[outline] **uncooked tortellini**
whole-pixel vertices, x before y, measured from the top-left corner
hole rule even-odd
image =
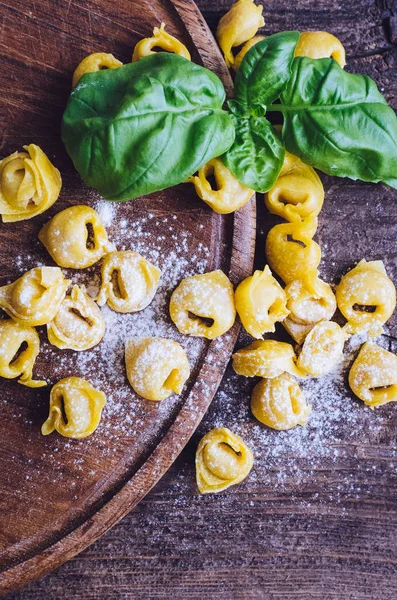
[[[349,336],[337,323],[329,321],[321,321],[313,327],[306,337],[297,361],[297,366],[303,371],[315,377],[323,376],[333,370],[337,364],[341,362],[343,358],[343,350],[345,342]]]
[[[273,276],[268,266],[265,266],[263,271],[258,270],[250,277],[241,282],[237,288],[235,294],[236,309],[242,323],[247,332],[255,338],[262,338],[264,333],[275,331],[275,323],[281,321],[290,313],[286,307],[286,296],[284,291]]]
[[[45,386],[47,382],[32,380],[32,373],[35,361],[39,353],[40,347],[40,341],[37,331],[32,327],[20,324],[10,320],[0,320],[0,376],[10,380],[19,377],[18,382],[28,387],[34,388]]]
[[[61,270],[57,267],[38,267],[24,273],[18,280],[6,286],[0,287],[0,307],[15,321],[25,325],[36,326],[44,325],[51,321],[55,316],[64,298],[69,285],[69,281],[65,279]]]
[[[220,19],[216,33],[216,38],[223,53],[226,64],[229,68],[234,63],[235,59],[232,52],[232,48],[243,44],[255,36],[259,28],[264,25],[264,20],[262,15],[263,7],[254,5],[253,0],[238,0],[226,14]]]
[[[299,425],[304,426],[307,422],[312,408],[307,404],[299,385],[291,375],[285,373],[277,377],[270,379],[262,379],[255,387],[252,393],[251,402],[251,409],[254,416],[262,423],[276,430],[287,430]]]
[[[192,60],[189,52],[185,45],[183,44],[176,38],[165,31],[165,25],[163,22],[160,28],[156,27],[153,30],[153,36],[150,38],[146,38],[137,43],[133,51],[132,62],[136,62],[143,57],[154,53],[155,52],[154,48],[159,48],[167,52],[173,53],[182,56],[188,60]]]
[[[349,333],[362,333],[366,332],[371,336],[381,335],[383,324],[391,317],[396,305],[396,292],[394,284],[388,277],[382,261],[367,261],[363,259],[357,266],[344,275],[336,289],[336,301],[339,309],[348,322],[346,328]]]
[[[82,205],[76,205],[63,210],[53,217],[40,231],[39,238],[55,262],[60,266],[65,268],[82,269],[90,267],[101,259],[105,254],[114,250],[114,246],[110,243],[105,229],[97,212],[88,206]]]
[[[173,393],[180,394],[186,381],[191,373],[187,357],[181,345],[169,339],[153,337],[127,341],[125,359],[128,380],[137,394],[148,400],[155,401],[164,400]]]
[[[196,478],[199,492],[203,494],[208,493],[216,493],[222,491],[231,486],[239,483],[247,477],[253,465],[253,455],[251,450],[243,441],[240,437],[234,434],[228,428],[215,428],[209,432],[201,439],[196,452]]]
[[[100,306],[106,303],[116,312],[127,313],[143,310],[153,299],[158,287],[161,271],[155,266],[138,253],[131,251],[119,251],[106,255],[101,268],[101,286],[97,301]]]
[[[299,158],[288,152],[286,152],[284,163],[278,178],[275,184],[265,196],[265,202],[268,209],[271,213],[278,215],[291,222],[298,222],[305,219],[316,217],[321,210],[324,199],[324,191],[322,183],[319,177],[313,168],[303,163]]]
[[[106,395],[92,386],[89,382],[77,377],[72,376],[61,380],[52,387],[50,397],[49,417],[43,424],[41,429],[42,435],[48,435],[56,430],[60,434],[65,437],[78,439],[87,437],[93,433],[99,425],[102,410],[106,403]]]
[[[328,32],[320,31],[310,32],[302,32],[295,50],[295,56],[304,56],[315,59],[324,58],[334,58],[343,69],[346,64],[346,60],[345,49],[339,40],[334,36]]]
[[[259,42],[266,38],[265,36],[257,35],[246,42],[239,52],[234,58],[234,62],[232,65],[233,70],[237,72],[241,65],[243,59],[249,50],[255,45]]]
[[[72,82],[72,87],[75,87],[80,79],[84,74],[94,72],[105,69],[112,69],[121,67],[123,63],[117,59],[112,54],[99,52],[97,53],[93,53],[84,58],[79,64],[74,72]]]
[[[303,378],[306,374],[300,370],[296,365],[296,356],[292,345],[287,343],[273,340],[266,339],[264,340],[256,341],[246,347],[239,350],[233,354],[233,360],[232,364],[233,368],[237,374],[249,377],[259,376],[265,378],[270,378],[277,377],[286,372]]]
[[[389,352],[372,342],[367,342],[362,347],[356,359],[351,368],[349,375],[349,383],[350,387],[356,396],[373,409],[374,408],[393,401],[397,401],[397,357],[394,353]]]
[[[222,335],[233,326],[236,315],[233,286],[225,274],[220,270],[193,276],[183,279],[171,296],[170,305],[170,316],[180,332],[185,334],[213,339]]]
[[[34,144],[24,146],[25,152],[16,152],[0,161],[0,213],[4,222],[14,222],[29,219],[44,212],[54,204],[58,197],[62,186],[62,180],[59,171],[50,161],[41,148]]]
[[[227,214],[235,211],[245,205],[253,195],[254,191],[241,184],[226,166],[220,158],[214,158],[199,169],[197,176],[190,177],[187,181],[194,184],[198,196],[212,208],[216,212],[220,214]],[[207,178],[213,175],[216,183],[216,189],[212,189],[210,181]]]
[[[102,339],[105,332],[105,322],[97,305],[88,295],[86,292],[77,285],[74,285],[72,289],[71,294],[65,297],[56,315],[52,321],[47,324],[47,332],[50,343],[61,349],[71,349],[77,351],[87,350],[97,345]]]

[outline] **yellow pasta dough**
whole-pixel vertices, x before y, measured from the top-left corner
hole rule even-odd
[[[96,52],[89,55],[82,60],[74,72],[72,82],[72,87],[75,87],[80,79],[84,74],[94,72],[105,69],[113,69],[121,67],[123,63],[117,59],[111,54],[100,52]]]
[[[58,311],[64,298],[69,285],[69,281],[65,279],[61,270],[57,267],[37,267],[27,272],[14,282],[8,285],[0,287],[0,307],[15,321],[25,325],[34,326],[45,325],[53,319]]]
[[[317,227],[317,219],[309,219],[305,221],[297,223],[285,223],[277,225],[270,230],[266,242],[266,257],[271,269],[278,274],[285,283],[289,283],[294,280],[302,280],[309,291],[316,295],[321,293],[318,282],[318,266],[321,260],[321,247],[312,239]]]
[[[310,324],[304,325],[296,322],[288,316],[282,323],[284,327],[289,334],[297,344],[302,345],[308,333],[310,332],[314,325]]]
[[[349,383],[350,387],[356,396],[373,409],[377,407],[393,401],[397,401],[397,357],[394,353],[389,352],[372,342],[367,342],[362,347],[358,355],[351,368],[349,375]]]
[[[29,219],[44,212],[54,204],[58,197],[62,186],[62,180],[59,171],[50,161],[40,147],[34,144],[24,146],[25,152],[16,152],[0,161],[0,212],[3,222],[14,222]]]
[[[289,317],[299,324],[314,324],[322,320],[330,320],[334,314],[336,309],[336,298],[329,284],[319,279],[315,287],[320,292],[316,295],[306,288],[305,284],[300,280],[293,281],[286,286],[285,291],[289,313]]]
[[[338,38],[328,32],[320,31],[310,32],[302,32],[295,50],[295,56],[304,56],[315,59],[324,58],[334,58],[343,69],[346,64],[346,57],[345,50]]]
[[[299,158],[288,152],[286,153],[283,166],[275,185],[265,196],[265,202],[268,209],[271,213],[278,215],[291,222],[298,222],[305,219],[316,217],[319,213],[323,205],[324,197],[324,189],[321,181],[315,170],[311,167],[303,163]]]
[[[306,424],[311,412],[311,408],[307,403],[301,390],[299,385],[291,375],[285,373],[271,379],[262,379],[255,387],[252,393],[251,402],[251,409],[254,416],[262,423],[276,430],[288,430],[298,425],[302,426]]]
[[[264,20],[262,15],[263,7],[254,5],[253,0],[238,0],[224,16],[220,19],[216,33],[216,38],[223,53],[226,64],[229,67],[234,64],[235,59],[232,52],[232,48],[243,44],[255,36],[259,28],[264,25]]]
[[[173,393],[180,394],[186,381],[190,375],[189,363],[185,352],[180,344],[169,339],[157,337],[151,337],[127,341],[125,357],[128,380],[137,394],[148,400],[159,401],[166,399]]]
[[[97,212],[89,206],[77,205],[68,208],[55,215],[40,231],[39,238],[55,262],[60,266],[65,268],[82,269],[90,267],[101,259],[107,253],[115,249],[108,239],[107,233]]]
[[[214,158],[199,169],[197,176],[190,177],[187,181],[194,184],[198,196],[212,208],[216,212],[220,214],[227,214],[235,211],[245,205],[253,195],[254,191],[241,184],[226,166],[220,158]],[[214,175],[216,185],[216,189],[212,189],[211,183],[207,178]]]
[[[71,376],[61,380],[52,387],[50,397],[49,417],[43,424],[41,429],[42,435],[49,435],[55,430],[65,437],[77,439],[85,438],[93,433],[99,425],[102,410],[106,403],[106,397],[104,393],[96,389],[87,381],[78,377]]]
[[[215,428],[206,434],[199,443],[196,453],[196,478],[199,492],[203,494],[220,492],[231,486],[239,483],[247,477],[253,465],[253,455],[250,449],[239,436],[235,435],[228,428]]]
[[[152,37],[143,39],[139,42],[135,46],[132,58],[132,62],[136,62],[142,57],[155,53],[154,48],[159,48],[167,52],[173,53],[182,56],[188,60],[192,60],[189,52],[185,45],[176,38],[165,31],[165,24],[161,22],[161,28],[154,27]]]
[[[297,366],[303,371],[315,377],[319,377],[328,373],[334,369],[336,365],[342,361],[344,345],[349,336],[337,323],[329,321],[319,321],[311,330],[306,337],[297,361]]]
[[[233,70],[236,72],[240,67],[243,59],[249,50],[255,45],[259,42],[266,38],[265,36],[259,35],[252,38],[246,42],[238,53],[234,58],[234,62],[232,65]]]
[[[286,307],[286,296],[284,291],[273,276],[268,266],[265,266],[264,271],[256,270],[252,276],[247,278],[239,284],[235,292],[235,299],[236,309],[242,323],[247,332],[255,338],[262,338],[264,333],[275,331],[275,323],[282,321],[290,313]]]
[[[236,315],[233,286],[225,274],[220,270],[193,276],[183,279],[171,296],[170,305],[170,314],[171,318],[180,332],[185,334],[213,339],[222,335],[233,326]]]
[[[35,388],[46,386],[46,381],[32,380],[32,373],[35,361],[39,353],[40,347],[40,341],[37,331],[32,327],[16,323],[10,319],[8,320],[0,320],[0,377],[10,379],[19,378],[18,382],[28,387]]]
[[[336,301],[339,309],[348,322],[346,328],[349,333],[362,333],[366,332],[371,336],[377,336],[381,334],[384,323],[391,317],[396,305],[396,290],[394,285],[387,275],[384,265],[382,261],[367,261],[363,259],[354,268],[344,275],[336,289]]]
[[[102,340],[106,326],[100,310],[95,302],[90,298],[86,292],[77,285],[74,285],[70,295],[66,296],[53,320],[47,324],[47,332],[50,343],[61,349],[71,349],[77,351],[87,350],[97,345]]]
[[[232,357],[233,361],[232,364],[233,368],[237,374],[249,377],[259,376],[265,378],[273,378],[285,373],[289,373],[303,378],[306,374],[300,370],[296,365],[296,356],[292,345],[287,343],[273,340],[266,339],[264,340],[256,341],[234,353]]]
[[[155,266],[138,253],[131,251],[110,252],[105,258],[101,268],[101,286],[97,301],[100,306],[106,303],[116,312],[125,313],[136,312],[142,310],[150,304],[154,297],[158,287],[161,271]]]

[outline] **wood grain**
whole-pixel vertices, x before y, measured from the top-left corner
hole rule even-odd
[[[136,509],[86,551],[44,579],[11,596],[9,600],[109,599],[246,600],[390,600],[397,598],[397,514],[396,407],[386,407],[372,415],[350,396],[343,385],[347,410],[332,415],[333,431],[328,431],[326,413],[319,431],[312,427],[304,445],[298,451],[285,436],[279,445],[274,435],[259,432],[249,412],[249,397],[253,382],[235,377],[229,369],[207,414],[193,438],[169,472]],[[295,0],[265,0],[265,34],[285,29],[329,30],[338,36],[347,48],[349,70],[367,73],[376,80],[395,109],[397,105],[397,2],[393,0]],[[334,283],[349,266],[361,258],[383,258],[392,277],[397,281],[397,213],[396,192],[383,186],[359,184],[321,176],[326,189],[326,201],[320,217],[319,240],[325,254],[321,269],[323,276]],[[255,450],[255,469],[247,481],[219,496],[200,497],[194,483],[194,453],[200,436],[220,422],[241,434]],[[259,196],[256,265],[263,266],[265,236],[272,222]],[[232,0],[199,0],[199,5],[213,29]],[[388,330],[390,350],[397,351],[397,322],[395,314]],[[346,417],[355,409],[358,416],[354,426]],[[242,334],[238,344],[247,343]],[[314,410],[321,412],[319,402]]]

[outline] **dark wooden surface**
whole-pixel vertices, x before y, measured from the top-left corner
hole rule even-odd
[[[42,580],[8,597],[14,600],[102,599],[255,600],[319,599],[334,600],[394,600],[397,596],[397,508],[396,445],[397,415],[395,406],[388,406],[372,413],[349,395],[343,376],[307,386],[314,410],[310,425],[299,431],[280,434],[264,430],[249,416],[249,395],[254,383],[234,376],[230,370],[194,438],[167,474],[139,506],[89,549]],[[397,2],[366,0],[298,0],[294,2],[266,0],[264,33],[287,29],[326,29],[339,36],[347,49],[348,69],[373,76],[392,104],[397,109]],[[324,278],[334,283],[351,264],[362,258],[373,259],[384,258],[389,273],[397,282],[397,193],[382,186],[359,184],[322,177],[327,192],[317,238],[325,254],[321,269]],[[255,451],[255,467],[248,481],[218,496],[198,496],[194,480],[194,453],[200,436],[215,425],[225,425],[243,436]],[[265,235],[272,222],[258,198],[257,266],[263,265]],[[212,27],[231,3],[202,0],[199,4]],[[397,352],[397,320],[394,314],[381,344]],[[346,368],[360,345],[349,347]]]

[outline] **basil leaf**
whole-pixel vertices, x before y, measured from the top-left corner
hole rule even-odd
[[[241,183],[254,190],[263,193],[269,190],[275,183],[284,161],[285,153],[285,148],[273,127],[264,116],[253,116],[249,118],[242,118],[233,114],[232,117],[235,125],[236,135],[234,143],[222,158],[224,163],[228,167]]]
[[[220,80],[214,73],[179,56],[166,53],[157,53],[122,67],[85,74],[71,94],[63,117],[62,138],[77,170],[87,185],[95,188],[105,199],[124,201],[169,187],[183,182],[209,160],[222,154],[229,148],[234,139],[234,127],[230,117],[222,108],[225,97],[225,91]]]
[[[289,31],[272,35],[254,45],[246,54],[237,73],[235,81],[235,99],[240,103],[251,107],[258,105],[265,107],[278,98],[283,88],[289,79],[296,45],[299,39],[299,31]]]
[[[299,156],[304,162],[328,174],[371,182],[383,182],[393,187],[397,187],[397,118],[392,108],[388,106],[373,80],[366,76],[346,73],[334,59],[312,59],[301,57],[294,59],[291,77],[281,96],[281,105],[275,105],[269,109],[275,111],[281,110],[284,116],[283,137],[288,151]]]

